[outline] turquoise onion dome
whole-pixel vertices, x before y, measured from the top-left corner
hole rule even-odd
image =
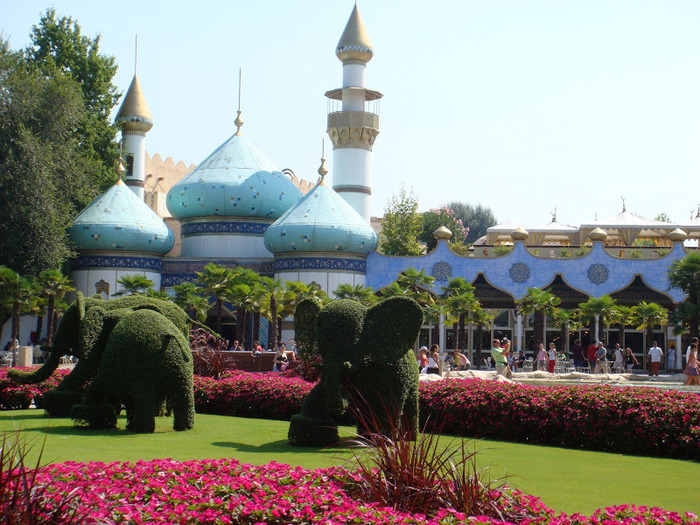
[[[241,134],[240,130],[170,189],[167,196],[167,207],[172,216],[180,220],[215,216],[222,217],[243,217],[274,220],[278,218],[303,196],[302,192]]]
[[[70,240],[75,243],[80,251],[101,251],[142,252],[163,255],[170,251],[174,244],[174,235],[157,214],[120,180],[113,187],[97,198],[76,217],[67,229]]]
[[[368,223],[341,197],[321,179],[320,183],[267,229],[264,235],[265,245],[273,254],[298,252],[307,253],[338,252],[361,255],[366,255],[376,248],[378,240],[377,235]]]

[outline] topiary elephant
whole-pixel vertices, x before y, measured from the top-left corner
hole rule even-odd
[[[71,407],[83,400],[83,389],[97,374],[109,336],[114,328],[122,318],[138,310],[148,310],[158,312],[164,317],[187,339],[191,320],[183,310],[172,302],[138,295],[121,297],[106,301],[98,297],[84,297],[79,291],[76,300],[67,308],[58,326],[53,346],[43,348],[51,353],[42,367],[32,373],[13,369],[8,372],[9,377],[19,383],[38,383],[47,379],[58,367],[61,357],[72,354],[79,360],[73,369],[54,390],[46,393],[43,400],[43,405],[47,415],[55,417],[65,417],[70,415]]]
[[[127,420],[127,429],[137,432],[154,432],[156,418],[163,403],[167,399],[174,416],[173,428],[178,431],[192,429],[194,424],[193,360],[188,341],[174,324],[160,312],[146,309],[131,312],[121,317],[107,338],[99,370],[85,392],[85,403],[73,406],[71,417],[79,423],[86,423],[92,428],[115,428],[117,422],[114,401],[123,403],[126,408]]]
[[[320,446],[332,444],[338,441],[337,421],[352,407],[363,415],[358,421],[358,432],[379,431],[386,434],[399,427],[411,433],[416,433],[418,424],[418,367],[412,349],[423,323],[423,314],[419,304],[411,298],[393,297],[382,301],[368,308],[355,301],[337,300],[322,308],[311,302],[302,301],[297,308],[303,315],[295,315],[295,326],[300,320],[305,325],[298,327],[306,334],[314,334],[316,347],[323,360],[321,379],[304,400],[301,413],[292,417],[288,437],[292,444]],[[380,428],[365,428],[366,423]]]

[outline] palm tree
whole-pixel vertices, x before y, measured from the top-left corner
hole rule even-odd
[[[679,288],[686,294],[685,302],[694,306],[694,308],[685,308],[684,312],[688,317],[683,318],[684,324],[688,325],[691,338],[700,336],[700,252],[693,252],[688,254],[681,259],[674,262],[670,267],[668,271],[668,279],[671,286]]]
[[[283,291],[280,280],[264,276],[259,279],[258,288],[262,293],[261,314],[270,321],[269,340],[275,350],[280,343],[282,317],[280,315],[279,298]]]
[[[122,289],[112,295],[115,297],[125,295],[138,295],[145,294],[148,290],[153,288],[154,282],[143,275],[135,274],[124,276],[117,280],[117,284],[121,285]]]
[[[213,297],[215,301],[216,323],[218,333],[221,333],[222,306],[226,293],[226,289],[233,276],[233,272],[228,268],[211,263],[207,263],[203,272],[196,272],[197,276],[197,282],[201,287],[206,297]]]
[[[520,311],[525,314],[533,314],[533,318],[534,324],[533,328],[534,346],[534,351],[540,344],[545,342],[545,320],[546,316],[553,317],[558,309],[558,305],[561,304],[561,299],[550,292],[536,288],[527,288],[527,293],[520,299],[515,302],[520,307]]]
[[[603,330],[604,326],[610,323],[614,319],[616,306],[616,300],[608,295],[604,295],[598,298],[589,298],[588,301],[579,304],[580,314],[583,317],[594,321],[594,342],[602,340]]]
[[[467,281],[461,277],[456,277],[449,280],[446,286],[441,287],[443,293],[442,298],[447,309],[453,316],[457,317],[457,327],[455,344],[455,348],[465,349],[465,320],[467,316],[480,308],[480,304],[474,294],[475,288]]]
[[[475,347],[476,355],[475,359],[478,367],[480,367],[482,362],[482,333],[484,328],[490,328],[495,316],[494,314],[486,310],[480,308],[471,314],[470,321],[476,328],[475,339],[476,337]]]
[[[611,324],[617,325],[618,329],[618,342],[623,349],[625,346],[625,328],[631,321],[633,312],[632,308],[624,305],[615,305],[615,306],[610,317]]]
[[[192,318],[202,322],[206,319],[207,312],[209,308],[209,301],[202,295],[203,290],[197,286],[194,282],[186,282],[171,287],[175,293],[174,302],[184,310]]]
[[[567,310],[558,308],[551,316],[555,324],[560,327],[560,337],[563,345],[562,349],[568,354],[569,350],[569,335],[571,331],[574,331],[579,329],[581,325],[579,320],[577,311]]]
[[[339,285],[337,289],[333,293],[337,299],[347,299],[356,301],[368,306],[376,302],[378,297],[374,293],[371,287],[365,287],[364,285],[360,284],[353,286],[352,284],[344,283]]]
[[[12,341],[19,341],[20,323],[20,318],[23,313],[29,313],[36,310],[36,299],[37,297],[36,288],[30,280],[21,276],[13,270],[5,266],[0,266],[0,308],[9,313],[12,321],[11,328],[11,335]],[[16,361],[17,351],[13,352],[12,367],[16,366]]]
[[[648,348],[649,342],[653,340],[653,330],[655,326],[665,326],[668,321],[668,310],[656,303],[647,303],[643,301],[632,308],[632,322],[636,325],[636,329],[644,331],[643,345],[644,353],[643,351],[645,367],[646,365],[646,349]]]
[[[61,270],[55,269],[53,270],[45,270],[40,273],[36,281],[41,295],[46,299],[46,316],[48,321],[47,332],[48,345],[52,345],[55,330],[54,317],[55,304],[64,297],[66,293],[76,290],[71,284],[70,278],[62,274]],[[38,326],[37,334],[41,334],[41,330]]]

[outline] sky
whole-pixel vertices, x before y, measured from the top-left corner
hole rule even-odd
[[[455,200],[491,207],[500,223],[511,220],[527,228],[548,224],[556,207],[558,222],[575,226],[621,213],[624,198],[627,210],[650,219],[665,212],[675,224],[687,221],[700,204],[697,182],[700,170],[700,4],[694,0],[447,0],[421,1],[359,0],[358,5],[376,53],[367,68],[367,87],[384,93],[380,108],[380,133],[375,143],[372,160],[372,215],[382,215],[392,195],[398,194],[402,183],[417,197],[421,212]],[[138,76],[156,125],[147,135],[147,151],[190,164],[202,161],[235,132],[239,67],[243,70],[242,108],[245,136],[281,169],[290,167],[300,178],[316,181],[328,108],[325,91],[342,86],[342,66],[334,51],[354,4],[353,0],[280,0],[176,1],[0,0],[0,30],[16,50],[29,44],[29,33],[47,7],[77,20],[86,36],[101,35],[100,52],[115,56],[119,67],[114,83],[125,93],[134,74],[134,38],[138,35]],[[326,154],[332,183],[332,152],[326,137]]]

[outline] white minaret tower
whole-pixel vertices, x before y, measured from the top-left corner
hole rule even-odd
[[[379,132],[379,117],[377,113],[366,111],[366,104],[371,101],[377,101],[382,97],[381,93],[366,89],[366,66],[373,56],[373,49],[356,3],[336,49],[336,55],[343,63],[343,87],[327,92],[326,96],[331,100],[327,130],[333,145],[333,189],[369,223],[370,219],[371,181],[370,173],[371,155],[374,142]],[[332,101],[341,101],[340,108],[338,103]]]
[[[122,133],[122,155],[126,169],[125,178],[125,183],[140,199],[144,201],[144,187],[146,178],[145,167],[145,135],[153,127],[153,120],[136,74],[135,74],[119,111],[115,119],[116,123],[120,125]]]

